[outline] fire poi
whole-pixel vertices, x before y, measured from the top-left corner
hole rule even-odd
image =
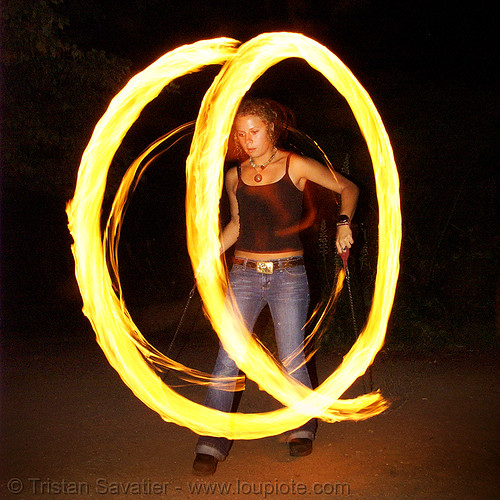
[[[383,344],[398,278],[401,225],[398,175],[390,142],[378,112],[367,93],[345,65],[330,51],[310,38],[294,33],[269,33],[260,35],[238,47],[239,42],[226,38],[207,40],[180,47],[166,54],[136,76],[117,94],[96,126],[81,161],[74,197],[67,207],[69,228],[74,240],[73,249],[76,276],[83,299],[83,312],[90,320],[99,344],[110,363],[135,395],[167,421],[188,427],[199,434],[227,437],[231,439],[254,439],[278,434],[297,427],[315,416],[329,422],[366,419],[383,411],[389,405],[378,391],[351,399],[338,399],[368,369]],[[379,207],[379,236],[377,273],[371,310],[365,327],[339,367],[315,390],[308,389],[282,370],[277,362],[246,330],[237,311],[223,308],[227,282],[225,269],[219,256],[219,202],[223,187],[223,167],[232,123],[239,103],[254,81],[271,66],[289,57],[303,58],[312,67],[324,75],[349,104],[367,144],[373,164]],[[222,69],[205,95],[199,113],[186,166],[187,187],[186,208],[188,250],[194,269],[208,256],[205,272],[198,278],[198,288],[208,318],[226,350],[248,377],[284,405],[283,409],[262,413],[226,413],[210,409],[185,398],[163,382],[155,368],[158,363],[187,373],[191,370],[165,356],[148,343],[133,321],[120,294],[115,291],[107,263],[107,242],[102,233],[100,220],[108,170],[114,155],[124,137],[143,109],[172,80],[211,64],[223,64]],[[115,201],[115,223],[119,223],[122,207],[118,197]],[[193,381],[206,380],[205,374],[190,372]]]

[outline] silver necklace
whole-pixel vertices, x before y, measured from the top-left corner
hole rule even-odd
[[[274,150],[274,151],[270,158],[264,163],[260,165],[257,165],[254,161],[252,157],[249,157],[249,160],[252,167],[257,171],[258,167],[259,169],[264,170],[272,161],[276,155],[277,153],[277,148],[275,145]],[[255,182],[259,183],[260,182],[262,181],[262,176],[261,174],[257,172],[254,178]]]

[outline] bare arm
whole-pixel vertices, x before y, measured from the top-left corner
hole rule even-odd
[[[235,244],[239,236],[239,210],[236,195],[236,191],[238,179],[237,168],[235,167],[226,172],[225,185],[229,200],[231,217],[230,222],[226,225],[222,231],[220,240],[221,242],[220,250],[221,254]]]
[[[298,188],[303,190],[306,182],[308,180],[339,194],[341,197],[341,202],[340,215],[346,215],[351,221],[356,208],[359,192],[358,187],[349,180],[337,172],[332,172],[326,167],[318,162],[309,158],[293,155],[290,165],[290,175],[293,181]],[[346,248],[350,248],[353,243],[352,231],[349,224],[343,225],[337,227],[336,245],[339,253],[344,252]]]

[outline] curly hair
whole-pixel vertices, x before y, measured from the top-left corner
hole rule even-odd
[[[236,116],[253,115],[257,116],[266,123],[269,136],[272,142],[276,146],[281,147],[285,146],[288,134],[288,128],[295,125],[295,118],[291,110],[273,100],[264,98],[244,98],[237,111]],[[270,126],[272,123],[273,127]]]

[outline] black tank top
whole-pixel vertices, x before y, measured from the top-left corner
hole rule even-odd
[[[240,168],[238,165],[238,184],[236,194],[238,203],[240,228],[238,241],[236,245],[237,250],[260,253],[284,252],[302,250],[302,244],[299,237],[300,223],[302,212],[303,193],[293,183],[289,176],[289,169],[290,153],[287,158],[285,174],[279,181],[266,185],[249,186],[242,181]]]

